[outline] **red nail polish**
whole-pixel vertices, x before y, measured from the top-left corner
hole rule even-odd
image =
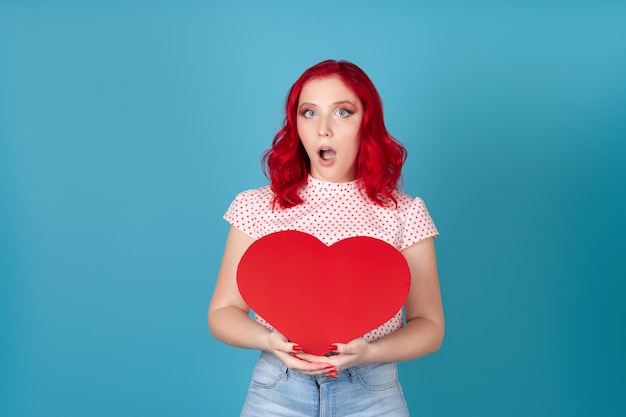
[[[303,349],[302,347],[298,345],[294,345],[293,348],[294,351],[302,351]]]
[[[338,349],[337,345],[332,344],[334,345],[329,345],[328,348],[328,350],[333,351],[337,350]]]
[[[337,379],[338,379],[338,376],[331,374],[327,376],[330,378]]]

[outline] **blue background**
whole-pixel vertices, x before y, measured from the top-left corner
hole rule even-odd
[[[624,416],[626,383],[624,283],[626,159],[626,10],[623,1],[508,1],[368,2],[175,2],[134,0],[123,2],[0,2],[0,416],[238,416],[257,353],[225,346],[212,338],[206,326],[206,314],[228,227],[221,217],[237,192],[266,184],[258,162],[282,122],[282,104],[288,88],[305,68],[329,57],[356,62],[370,75],[383,98],[388,128],[409,149],[404,191],[424,198],[441,232],[437,245],[447,321],[447,336],[439,353],[401,366],[401,378],[411,410],[417,416]]]

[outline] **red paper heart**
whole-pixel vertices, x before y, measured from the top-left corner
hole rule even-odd
[[[396,248],[381,240],[369,237],[353,237],[342,240],[329,247],[311,235],[296,231],[283,231],[264,236],[253,243],[244,254],[238,266],[237,280],[241,296],[251,308],[290,340],[302,346],[305,352],[322,355],[328,352],[328,346],[333,343],[346,343],[382,325],[397,313],[406,300],[410,286],[410,272],[405,258]]]

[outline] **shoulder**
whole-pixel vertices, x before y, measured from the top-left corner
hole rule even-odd
[[[403,213],[407,213],[412,210],[424,206],[423,200],[419,197],[413,197],[401,191],[397,190],[392,193],[396,200],[397,206],[397,210]]]
[[[232,202],[223,217],[228,222],[248,235],[255,239],[259,238],[258,219],[263,217],[264,213],[271,212],[273,193],[268,185],[260,188],[247,190],[239,193]]]
[[[401,213],[404,225],[401,250],[417,242],[431,237],[435,237],[439,235],[437,228],[428,210],[424,201],[419,197],[411,197],[401,192],[395,197],[398,202],[398,209]]]
[[[269,186],[264,186],[259,188],[251,189],[241,192],[237,195],[231,203],[226,215],[227,220],[244,216],[249,217],[250,214],[257,213],[262,210],[271,209],[272,202],[274,194],[271,190]]]
[[[273,199],[274,195],[269,185],[261,187],[247,190],[243,191],[236,195],[234,202],[253,203],[258,203],[269,202]]]
[[[394,198],[396,198],[397,204],[397,209],[401,212],[406,215],[413,216],[426,216],[430,217],[430,215],[423,199],[419,197],[413,197],[406,194],[400,191],[396,191],[394,194]]]

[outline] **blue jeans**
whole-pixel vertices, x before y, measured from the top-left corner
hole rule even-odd
[[[394,417],[409,417],[409,412],[397,376],[397,367],[395,363],[379,363],[362,365],[337,372],[337,379],[310,375],[288,369],[281,360],[271,353],[263,352],[254,369],[247,397],[241,413],[241,417],[341,417],[348,416],[371,417],[377,416]]]

